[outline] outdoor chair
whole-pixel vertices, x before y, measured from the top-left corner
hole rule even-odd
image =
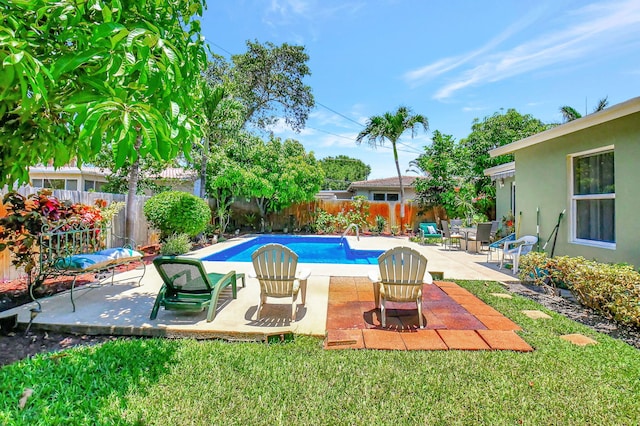
[[[441,221],[442,231],[442,239],[444,247],[450,250],[453,245],[460,247],[460,242],[462,235],[457,233],[453,233],[450,228],[448,221],[443,220]]]
[[[492,224],[490,232],[490,241],[494,241],[496,237],[497,232],[499,228],[500,222],[498,221],[492,221],[491,224]]]
[[[498,261],[500,257],[504,248],[505,241],[506,242],[515,240],[515,233],[512,233],[504,237],[489,244],[487,254],[487,263],[490,263],[493,259],[494,253],[498,255]]]
[[[420,233],[422,238],[442,238],[442,234],[438,229],[436,222],[421,222],[419,226]]]
[[[484,223],[479,223],[476,228],[476,231],[467,233],[465,239],[465,249],[468,251],[478,252],[482,251],[482,246],[486,244],[488,246],[490,242],[490,233],[492,225],[491,222],[486,222]]]
[[[449,223],[451,231],[454,233],[459,233],[459,231],[463,224],[463,220],[461,219],[451,219]]]
[[[536,236],[526,235],[514,241],[505,241],[504,247],[500,264],[500,269],[502,269],[505,259],[509,257],[512,261],[512,270],[515,275],[518,271],[518,265],[520,256],[524,255],[530,252],[539,239]]]
[[[252,259],[255,275],[250,273],[250,277],[257,278],[260,285],[260,301],[257,312],[257,319],[261,319],[261,314],[268,297],[277,298],[291,298],[291,321],[296,321],[296,301],[299,290],[301,294],[303,307],[306,302],[306,294],[307,280],[310,275],[310,271],[306,270],[297,271],[298,255],[287,247],[279,244],[267,244],[256,250],[252,255]]]
[[[378,257],[379,275],[374,273],[368,274],[374,285],[374,294],[376,306],[380,308],[382,326],[386,328],[386,302],[413,302],[417,306],[420,328],[424,328],[424,320],[422,314],[422,290],[423,284],[432,284],[432,276],[426,271],[427,259],[416,250],[405,246],[389,249]]]
[[[155,267],[163,280],[163,284],[156,299],[150,317],[151,321],[156,319],[160,307],[164,306],[166,310],[198,312],[208,309],[207,322],[211,322],[215,318],[218,299],[222,289],[231,285],[233,300],[237,297],[236,279],[241,278],[244,286],[245,281],[244,274],[236,274],[235,270],[225,274],[217,273],[207,273],[201,261],[197,259],[168,256],[158,256],[153,261]]]

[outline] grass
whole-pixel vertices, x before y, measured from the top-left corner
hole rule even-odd
[[[521,334],[536,350],[530,354],[505,351],[421,351],[323,350],[319,339],[297,335],[293,343],[273,344],[154,339],[109,342],[99,346],[78,348],[58,353],[45,354],[0,369],[0,424],[136,424],[140,425],[261,424],[518,424],[568,424],[633,425],[640,421],[640,355],[637,349],[558,315],[525,298],[501,299],[489,294],[503,289],[496,283],[469,281],[460,283],[520,325],[524,330]],[[598,341],[597,345],[579,347],[560,339],[559,334],[582,333]],[[552,320],[532,320],[520,313],[525,309],[539,309],[552,316]],[[18,409],[18,401],[25,388],[34,390],[24,410]]]

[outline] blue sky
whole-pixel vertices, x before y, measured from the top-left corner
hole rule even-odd
[[[302,132],[296,133],[279,126],[272,129],[277,136],[299,140],[319,158],[341,154],[360,159],[372,167],[371,179],[396,176],[390,145],[373,149],[365,143],[359,147],[354,140],[369,117],[393,111],[401,104],[428,118],[430,130],[413,138],[408,131],[398,144],[402,172],[422,152],[434,129],[462,140],[470,133],[473,121],[510,108],[548,122],[561,122],[560,106],[569,105],[584,113],[593,109],[598,100],[607,96],[611,106],[640,95],[640,0],[573,1],[569,0],[536,1],[344,0],[209,0],[202,22],[202,33],[214,52],[226,56],[246,52],[246,40],[304,45],[310,57],[309,65],[312,74],[305,82],[311,86],[317,104]]]

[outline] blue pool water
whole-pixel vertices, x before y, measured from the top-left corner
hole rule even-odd
[[[384,252],[380,250],[355,250],[350,248],[347,239],[342,239],[342,245],[340,237],[297,236],[277,235],[262,235],[201,259],[207,261],[228,261],[251,262],[251,254],[260,246],[271,243],[277,243],[287,246],[299,256],[299,263],[355,264],[377,264],[377,257]]]

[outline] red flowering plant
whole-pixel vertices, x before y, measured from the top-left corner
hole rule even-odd
[[[89,206],[82,204],[73,204],[69,201],[62,202],[52,195],[51,191],[46,189],[28,196],[24,196],[14,191],[7,193],[2,200],[7,213],[5,217],[0,218],[0,252],[8,248],[12,255],[12,264],[19,268],[23,268],[28,277],[30,287],[34,277],[40,273],[37,269],[40,250],[38,244],[39,239],[44,229],[54,229],[66,230],[78,223],[91,228],[100,226],[103,222],[100,207],[104,201],[100,200],[97,206]],[[36,286],[42,283],[37,281]]]

